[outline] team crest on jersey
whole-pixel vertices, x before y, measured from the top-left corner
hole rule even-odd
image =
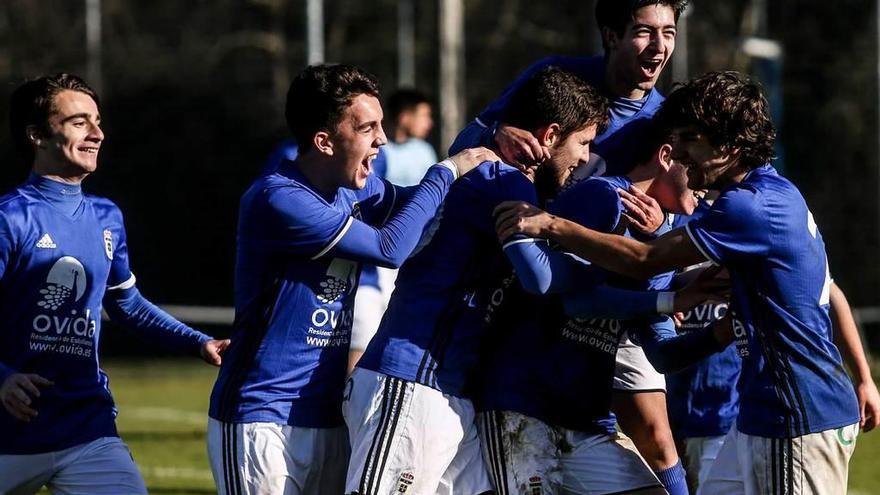
[[[542,486],[543,482],[542,478],[539,476],[533,476],[529,478],[529,495],[543,495],[544,491]]]
[[[86,275],[84,267],[80,261],[70,256],[64,256],[56,261],[50,270],[44,287],[39,291],[42,297],[37,303],[39,307],[55,311],[67,302],[77,302],[82,298],[86,290]]]
[[[108,229],[103,230],[103,236],[105,251],[105,255],[106,253],[108,259],[112,261],[114,252],[113,253],[112,232]]]
[[[355,285],[357,272],[357,263],[352,261],[336,258],[330,263],[324,280],[320,282],[320,293],[318,293],[317,298],[321,303],[328,304],[333,302],[344,296]]]
[[[412,485],[414,481],[414,475],[410,472],[403,472],[400,476],[398,480],[397,493],[406,493],[410,485]]]

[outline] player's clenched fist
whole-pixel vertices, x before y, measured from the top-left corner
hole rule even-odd
[[[499,240],[503,241],[515,234],[522,234],[532,237],[546,237],[550,225],[555,217],[528,203],[523,202],[507,201],[499,204],[494,211],[496,219],[496,230]]]
[[[466,149],[454,155],[449,158],[455,165],[457,169],[459,178],[480,164],[487,161],[500,161],[500,158],[490,149],[483,147],[472,148]]]
[[[36,374],[31,374],[15,373],[6,378],[0,387],[0,401],[8,413],[17,419],[24,422],[29,422],[32,418],[37,416],[37,411],[31,407],[32,399],[40,397],[40,387],[44,387],[53,386],[53,382]]]

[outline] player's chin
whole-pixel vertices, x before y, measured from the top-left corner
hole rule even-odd
[[[359,190],[364,188],[366,185],[368,174],[363,175],[359,174],[351,182],[350,188]]]

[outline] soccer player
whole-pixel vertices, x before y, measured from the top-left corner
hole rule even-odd
[[[846,493],[848,467],[860,421],[859,403],[832,340],[828,308],[832,284],[821,235],[799,190],[770,166],[776,134],[760,88],[735,72],[714,72],[695,79],[671,94],[660,114],[673,130],[673,156],[688,168],[688,184],[692,189],[711,188],[722,192],[706,215],[649,243],[599,233],[523,204],[506,204],[499,210],[499,238],[521,233],[554,239],[565,249],[612,271],[640,278],[708,260],[729,269],[733,291],[730,310],[737,347],[743,360],[740,413],[722,448],[735,454],[712,466],[739,467],[744,493]],[[703,493],[714,493],[713,482],[723,480],[714,468],[702,488]]]
[[[720,348],[712,333],[679,339],[686,347],[667,348],[676,334],[668,317],[645,320],[636,318],[691,306],[695,298],[669,300],[670,293],[651,292],[632,294],[595,285],[604,282],[618,288],[655,291],[668,289],[672,273],[661,274],[641,283],[594,269],[592,275],[565,253],[550,250],[546,242],[518,238],[503,247],[527,293],[513,283],[494,299],[502,302],[492,310],[493,344],[485,363],[482,405],[486,410],[480,421],[483,450],[499,493],[527,493],[531,488],[546,493],[666,493],[656,476],[640,457],[630,439],[616,432],[614,416],[610,413],[617,347],[626,334],[636,335],[650,353],[648,357],[662,370],[684,366],[673,356],[695,360]],[[639,164],[626,176],[590,178],[567,189],[550,205],[549,210],[600,231],[639,237],[624,214],[626,188],[655,199],[668,212],[690,214],[696,205],[696,197],[686,185],[685,168],[669,159],[670,145],[664,141],[665,132],[649,124],[637,136],[634,156]],[[667,218],[657,233],[668,231],[671,223]]]
[[[110,200],[82,193],[81,182],[96,170],[99,151],[104,139],[96,94],[81,78],[64,73],[31,80],[16,88],[11,98],[10,126],[15,145],[31,167],[31,175],[25,183],[0,199],[0,312],[3,321],[0,346],[0,493],[35,494],[44,484],[54,493],[147,494],[144,483],[129,451],[117,434],[115,419],[117,412],[97,355],[103,306],[113,320],[132,328],[147,339],[201,357],[211,364],[219,364],[228,341],[217,341],[186,326],[147,301],[137,290],[131,269],[121,211]]]
[[[393,279],[388,273],[397,273],[394,269],[382,268],[369,264],[363,264],[355,296],[347,373],[350,374],[377,329],[388,302]],[[278,145],[272,152],[260,171],[260,175],[267,175],[276,171],[286,161],[295,161],[298,155],[298,147],[294,139],[288,138]],[[387,168],[387,145],[380,148],[376,158],[371,162],[372,174],[385,179]]]
[[[664,98],[655,85],[675,49],[677,22],[688,1],[681,0],[597,0],[595,10],[596,18],[602,37],[604,55],[589,57],[549,57],[529,67],[503,94],[462,131],[450,151],[454,151],[478,142],[491,147],[497,147],[501,156],[510,163],[531,164],[543,158],[545,152],[529,131],[511,125],[500,117],[510,95],[531,74],[547,65],[554,65],[570,71],[607,94],[611,100],[608,126],[594,141],[589,162],[571,175],[571,182],[596,174],[620,175],[629,171],[635,165],[632,154],[635,147],[630,135],[639,122],[653,117]],[[644,457],[662,480],[682,479],[680,468],[676,468],[679,461],[668,422],[665,401],[665,381],[662,375],[652,369],[640,348],[625,338],[618,351],[618,367],[615,389],[619,391],[614,400],[620,426],[634,441]],[[686,494],[686,488],[682,482],[679,486],[665,485],[673,495]],[[661,213],[655,208],[651,214],[657,217]]]
[[[310,66],[293,79],[287,96],[286,115],[288,125],[300,148],[296,161],[284,161],[275,172],[258,177],[242,197],[238,230],[233,338],[212,393],[209,415],[208,450],[217,488],[220,494],[340,494],[343,488],[350,447],[340,412],[352,321],[353,301],[361,262],[396,267],[408,257],[445,196],[451,183],[481,162],[496,156],[487,150],[469,150],[432,167],[418,186],[408,190],[393,187],[372,174],[372,163],[385,141],[378,85],[374,77],[359,68],[343,65]]]
[[[707,476],[739,411],[739,393],[736,386],[742,365],[735,347],[731,346],[723,352],[710,356],[694,366],[667,376],[668,399],[670,422],[688,478],[689,489],[694,493]],[[880,400],[850,307],[841,289],[832,281],[830,300],[830,313],[834,329],[835,342],[853,373],[861,411],[860,425],[865,432],[871,431],[880,419]],[[685,333],[703,328],[725,317],[728,307],[727,301],[715,301],[705,303],[679,315],[680,323],[677,327],[678,333]],[[708,212],[718,191],[710,191],[701,201],[693,215],[677,215],[672,228],[678,228]],[[686,268],[675,283],[683,284],[696,272]],[[638,197],[629,197],[632,202],[641,203]],[[639,208],[648,208],[647,204],[639,204]],[[708,261],[696,266],[709,265]]]
[[[396,288],[380,328],[351,377],[343,408],[352,443],[352,458],[345,492],[364,495],[389,492],[478,494],[492,489],[481,456],[469,389],[469,375],[479,361],[484,317],[493,289],[511,270],[494,235],[492,211],[499,201],[515,198],[534,202],[555,195],[573,168],[588,155],[590,143],[606,119],[607,102],[598,92],[570,74],[554,67],[536,73],[512,97],[505,119],[533,132],[550,151],[548,159],[531,171],[535,184],[520,170],[499,162],[486,162],[452,187],[437,222],[430,229],[423,248],[401,268]]]

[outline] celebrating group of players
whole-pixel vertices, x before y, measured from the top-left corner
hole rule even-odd
[[[285,114],[300,154],[259,175],[241,199],[235,268],[235,320],[231,340],[215,340],[176,321],[140,296],[130,271],[121,213],[110,201],[81,193],[80,182],[94,170],[102,140],[97,95],[78,77],[62,74],[29,81],[13,93],[10,123],[14,140],[33,168],[29,181],[0,199],[0,450],[0,493],[32,494],[45,485],[54,493],[147,493],[141,475],[115,429],[115,407],[97,357],[101,309],[147,336],[222,366],[209,403],[208,454],[219,494],[687,494],[845,494],[848,465],[859,429],[877,426],[880,401],[845,299],[831,278],[821,235],[801,194],[772,167],[775,131],[759,87],[735,72],[713,72],[683,84],[666,99],[653,87],[675,48],[676,24],[686,0],[598,0],[596,12],[605,51],[601,57],[551,57],[532,66],[457,137],[448,158],[430,168],[417,186],[398,187],[372,174],[372,164],[385,140],[377,82],[362,69],[341,65],[309,66],[290,85]],[[362,264],[401,268],[388,308],[354,371],[346,376],[357,282]],[[850,362],[856,387],[846,373],[833,334]]]

